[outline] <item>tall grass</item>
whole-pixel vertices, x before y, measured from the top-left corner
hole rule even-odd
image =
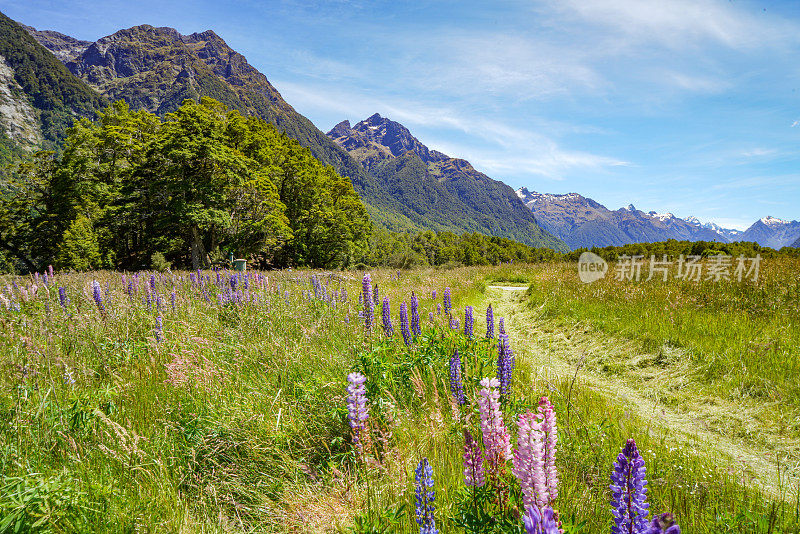
[[[468,425],[478,435],[475,404],[459,410],[450,400],[446,364],[457,347],[464,361],[466,394],[474,399],[479,378],[494,375],[495,344],[450,331],[444,318],[434,312],[445,285],[452,288],[457,312],[479,295],[486,280],[506,271],[487,268],[467,268],[449,271],[373,272],[380,293],[390,297],[395,312],[414,290],[420,298],[424,335],[408,350],[397,332],[391,340],[365,332],[358,316],[359,273],[319,273],[330,291],[346,288],[349,300],[333,305],[308,296],[310,272],[254,273],[242,302],[221,303],[217,296],[229,282],[227,272],[218,286],[213,272],[203,288],[191,283],[188,273],[139,273],[139,290],[128,296],[120,273],[57,274],[48,287],[39,280],[6,277],[3,284],[17,284],[3,291],[9,306],[0,303],[0,483],[0,531],[55,532],[415,532],[411,469],[426,455],[434,468],[437,496],[437,517],[442,532],[458,532],[469,498],[462,482],[462,429]],[[562,424],[558,466],[563,476],[558,506],[568,532],[601,532],[610,529],[608,478],[612,463],[626,438],[635,436],[648,462],[653,510],[673,510],[686,532],[768,532],[797,532],[797,507],[784,502],[772,503],[737,472],[718,466],[718,458],[672,443],[669,431],[627,414],[625,408],[577,383],[545,380],[523,357],[519,359],[505,418],[510,427],[514,414],[534,406],[542,394],[551,396]],[[345,375],[355,369],[367,374],[372,445],[359,457],[351,446],[344,397]],[[519,278],[537,272],[534,289],[548,277],[545,267],[518,266],[504,268]],[[162,309],[147,304],[144,286],[153,274]],[[88,288],[97,279],[103,290],[105,313],[99,311]],[[70,300],[65,310],[58,302],[57,287],[65,287]],[[156,316],[163,317],[163,341],[156,339]],[[483,332],[482,314],[476,309],[476,334]],[[511,504],[507,512],[512,519],[518,504]]]

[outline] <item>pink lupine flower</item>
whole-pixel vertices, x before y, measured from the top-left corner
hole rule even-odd
[[[501,465],[511,457],[511,446],[509,433],[504,424],[499,399],[500,395],[498,391],[499,381],[495,378],[485,378],[480,381],[483,387],[479,392],[480,396],[478,400],[484,446],[488,463],[492,472],[497,474]]]
[[[485,476],[482,456],[480,447],[470,432],[465,429],[464,432],[465,441],[464,450],[464,478],[466,486],[482,487],[485,483]]]
[[[558,495],[558,474],[555,464],[556,446],[558,439],[556,417],[553,405],[546,396],[540,399],[538,410],[542,419],[541,424],[541,429],[544,434],[544,470],[548,494],[550,503],[556,499]]]
[[[514,451],[512,472],[519,480],[523,495],[523,501],[526,508],[534,505],[540,508],[548,504],[550,500],[545,475],[545,452],[543,442],[545,437],[542,428],[541,415],[529,411],[519,415],[517,447]]]

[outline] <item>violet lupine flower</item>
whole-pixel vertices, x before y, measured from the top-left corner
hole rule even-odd
[[[434,510],[435,492],[434,490],[433,471],[427,459],[423,458],[420,462],[415,470],[416,515],[416,521],[420,528],[420,534],[438,534],[438,530],[435,525]]]
[[[520,482],[525,507],[535,507],[540,508],[550,503],[545,474],[545,464],[544,459],[545,453],[543,444],[544,434],[541,429],[540,415],[528,411],[519,415],[517,447],[514,451],[512,472]]]
[[[493,309],[490,303],[486,311],[486,323],[487,327],[486,334],[486,339],[494,339],[494,320]]]
[[[450,358],[450,387],[451,393],[460,406],[466,404],[466,399],[464,394],[461,369],[461,359],[457,349]]]
[[[170,295],[171,305],[173,313],[175,312],[176,304],[176,295],[175,291],[172,291]]]
[[[432,300],[436,300],[437,293],[436,290],[432,290],[431,297]]]
[[[373,287],[373,301],[374,305],[376,305],[380,302],[379,297],[379,291],[378,286],[376,283]]]
[[[485,483],[485,475],[482,456],[480,447],[468,429],[464,429],[464,436],[465,440],[464,451],[464,480],[466,486],[482,487]]]
[[[648,530],[647,530],[645,534],[681,534],[681,528],[675,523],[673,515],[669,513],[664,513],[653,518]]]
[[[347,288],[342,288],[341,292],[340,297],[342,303],[346,303],[348,300]]]
[[[155,333],[156,341],[160,343],[163,339],[163,324],[161,315],[157,315],[155,322]]]
[[[104,314],[105,313],[105,309],[102,298],[102,292],[100,284],[96,280],[92,282],[93,294],[93,298],[97,306],[99,311]]]
[[[431,310],[431,312],[429,312],[429,320],[432,324],[434,321],[434,314]]]
[[[419,301],[414,292],[412,292],[411,299],[411,330],[412,334],[416,337],[421,335],[420,319],[419,314]]]
[[[440,303],[437,303],[437,315],[441,315],[442,312],[442,308]]]
[[[156,280],[155,275],[152,275],[151,274],[149,284],[150,282],[150,287],[151,291],[155,292],[156,290]]]
[[[537,506],[528,506],[523,517],[523,523],[527,534],[560,534],[561,532],[555,519],[555,514],[552,508],[548,506],[544,507],[541,511]]]
[[[58,291],[59,301],[60,304],[64,310],[66,310],[69,303],[69,298],[67,297],[66,290],[64,287],[59,287]]]
[[[391,321],[390,305],[388,297],[384,297],[382,305],[382,319],[384,332],[387,337],[391,337],[394,331],[392,326]]]
[[[372,300],[372,286],[371,277],[368,273],[364,275],[362,282],[362,288],[363,292],[362,294],[364,309],[363,316],[366,329],[371,329],[374,317],[374,304]]]
[[[402,302],[400,308],[400,317],[401,331],[404,342],[408,348],[411,346],[411,334],[409,328],[409,323],[408,319],[407,306],[405,302]]]
[[[459,330],[460,324],[460,323],[459,319],[451,315],[450,316],[449,323],[451,330]]]
[[[452,308],[451,295],[451,291],[449,287],[445,287],[444,292],[443,298],[443,302],[445,313],[449,314]]]
[[[558,436],[556,417],[554,408],[547,396],[540,399],[538,410],[541,420],[541,429],[544,435],[543,446],[544,444],[544,472],[549,500],[548,504],[552,503],[558,496],[558,473],[555,465],[556,447]]]
[[[500,387],[497,378],[483,378],[480,383],[483,387],[479,392],[478,400],[482,432],[486,458],[492,473],[497,474],[501,465],[511,456],[512,452],[509,433],[504,424],[499,399],[500,395],[496,388]]]
[[[473,306],[465,306],[464,325],[464,335],[471,339],[473,335],[474,318],[473,317]]]
[[[365,427],[365,422],[368,417],[368,409],[367,404],[366,389],[363,385],[367,378],[359,372],[349,373],[347,379],[349,383],[346,389],[349,394],[347,398],[348,408],[348,415],[353,437],[353,442],[360,453],[362,447],[361,434]]]
[[[499,321],[500,329],[499,327],[498,341],[497,378],[499,382],[501,395],[506,396],[508,395],[514,367],[514,356],[510,346],[509,338],[504,327],[503,319],[501,317]]]
[[[611,529],[612,534],[647,534],[649,529],[647,518],[649,505],[646,501],[647,482],[645,478],[646,471],[644,461],[639,453],[634,440],[630,438],[616,460],[611,476],[612,510],[615,524]]]

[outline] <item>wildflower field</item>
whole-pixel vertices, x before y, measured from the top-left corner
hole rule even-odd
[[[800,533],[797,481],[800,420],[798,397],[798,260],[776,259],[765,262],[763,279],[751,284],[688,285],[601,281],[588,286],[576,281],[575,264],[512,265],[435,270],[348,272],[279,271],[235,273],[230,271],[53,273],[0,279],[0,532],[107,532],[600,533]]]

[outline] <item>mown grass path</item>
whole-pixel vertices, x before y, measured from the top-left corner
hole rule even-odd
[[[573,329],[554,328],[551,322],[541,320],[527,304],[526,287],[489,285],[476,306],[493,305],[496,317],[504,317],[517,354],[528,359],[538,379],[552,381],[560,378],[575,379],[575,387],[587,387],[621,405],[634,414],[669,432],[677,442],[704,456],[711,456],[718,465],[726,465],[730,473],[737,475],[745,485],[759,486],[769,497],[791,501],[796,500],[797,466],[789,466],[788,473],[794,477],[787,488],[787,472],[782,465],[781,471],[772,455],[753,446],[743,439],[739,440],[713,430],[713,425],[706,419],[707,415],[689,403],[667,406],[655,399],[648,391],[648,381],[641,380],[639,387],[633,387],[630,380],[596,371],[585,365],[587,350],[630,351],[632,356],[642,353],[629,341],[587,329],[578,323]],[[737,409],[732,405],[719,407],[721,411]]]

